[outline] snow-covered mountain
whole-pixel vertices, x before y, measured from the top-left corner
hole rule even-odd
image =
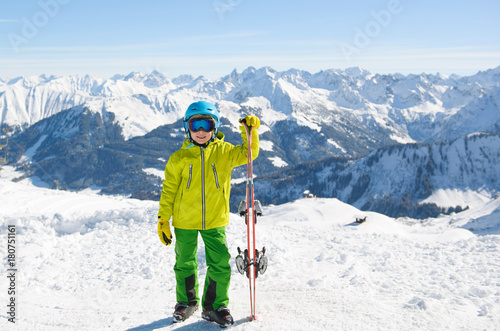
[[[330,144],[333,152],[339,155],[356,156],[365,154],[374,148],[393,142],[414,142],[452,139],[471,133],[481,131],[497,132],[499,128],[500,67],[466,77],[423,74],[404,76],[400,74],[388,75],[372,74],[360,68],[351,68],[344,70],[326,70],[314,74],[296,69],[280,72],[267,67],[257,69],[250,67],[241,73],[235,72],[216,80],[209,80],[202,77],[181,76],[170,80],[156,70],[149,74],[133,73],[126,76],[117,75],[106,80],[87,77],[21,77],[0,82],[0,124],[24,128],[64,110],[77,106],[84,107],[95,112],[106,111],[115,114],[115,120],[123,129],[124,139],[143,135],[162,125],[173,123],[180,119],[187,105],[194,100],[203,99],[217,103],[223,115],[232,121],[243,112],[253,112],[259,114],[267,127],[272,128],[279,121],[290,120],[299,125],[314,130]],[[364,139],[365,148],[348,143],[350,138]]]
[[[264,208],[265,215],[257,223],[257,247],[265,246],[269,262],[267,272],[257,278],[256,301],[257,320],[249,323],[248,279],[237,272],[234,260],[238,248],[246,244],[245,223],[241,217],[231,213],[231,222],[226,231],[232,270],[229,307],[235,320],[232,330],[302,330],[306,329],[343,330],[496,330],[500,324],[500,307],[498,303],[500,276],[500,198],[455,215],[422,221],[411,219],[396,219],[372,212],[363,212],[336,199],[301,199],[294,202]],[[7,238],[8,230],[14,227],[15,243],[0,245],[0,255],[7,266],[7,253],[14,254],[15,278],[0,277],[0,288],[4,289],[3,299],[6,307],[11,297],[15,298],[15,324],[8,321],[7,307],[0,314],[0,330],[221,330],[217,325],[202,320],[199,312],[182,324],[172,324],[172,314],[175,303],[174,247],[161,244],[156,233],[157,202],[96,195],[91,192],[71,192],[50,190],[31,185],[28,179],[15,183],[11,179],[18,177],[10,166],[0,171],[0,237]],[[198,259],[200,282],[206,275],[204,245],[200,240]],[[7,293],[12,280],[16,291],[15,296]],[[353,221],[366,216],[368,221],[359,225]]]
[[[410,216],[418,218],[436,216],[440,213],[458,212],[493,198],[500,189],[500,133],[482,133],[437,143],[396,145],[375,150],[365,157],[356,160],[334,157],[324,160],[301,164],[270,175],[255,179],[255,189],[264,203],[281,203],[301,197],[306,189],[319,196],[337,198],[363,210],[372,210],[392,216]],[[234,188],[233,192],[242,192],[245,188],[241,185]]]
[[[455,208],[460,205],[428,207],[438,189],[487,190],[491,193],[498,189],[495,163],[498,158],[498,145],[491,146],[485,139],[478,139],[486,145],[475,146],[474,156],[478,161],[471,167],[466,163],[469,151],[450,147],[448,152],[441,154],[447,141],[472,141],[465,136],[477,132],[500,132],[500,67],[466,77],[423,74],[419,75],[378,75],[359,68],[322,71],[314,74],[294,69],[278,72],[268,67],[257,69],[251,67],[240,73],[235,71],[217,80],[208,80],[203,77],[181,76],[170,80],[156,70],[149,74],[134,73],[105,80],[89,77],[62,77],[46,76],[0,80],[0,123],[16,131],[9,148],[10,162],[17,163],[27,176],[36,175],[51,185],[69,189],[100,188],[103,193],[124,194],[153,199],[158,197],[163,169],[168,156],[181,145],[184,135],[180,121],[187,105],[196,100],[207,100],[216,103],[223,117],[221,131],[226,134],[226,141],[238,144],[240,140],[237,120],[244,114],[257,114],[261,119],[261,154],[255,163],[255,173],[262,178],[268,176],[275,186],[265,192],[275,192],[273,197],[266,197],[267,202],[288,201],[298,196],[304,187],[326,197],[337,197],[358,207],[396,215],[406,212],[416,217],[435,215],[445,207]],[[329,157],[335,158],[317,163],[322,169],[336,163],[330,174],[320,172],[323,177],[310,173],[306,176],[302,170],[312,166],[304,162],[324,159]],[[472,189],[460,180],[470,168],[475,176],[479,163],[486,174],[478,177]],[[272,175],[277,172],[303,174],[293,182],[305,185],[292,185],[286,180],[274,180]],[[388,148],[384,146],[410,143],[427,143],[432,145]],[[465,172],[458,176],[447,172],[455,170],[451,161],[444,165],[443,160],[454,160],[457,168]],[[233,175],[237,179],[245,169],[237,169]],[[465,158],[455,158],[454,153],[464,152]],[[398,169],[399,176],[383,169]],[[419,162],[421,153],[430,164]],[[419,209],[421,203],[427,203],[426,212]],[[409,160],[409,154],[419,155]]]
[[[31,126],[41,120],[56,114],[64,110],[76,107],[91,109],[95,112],[108,111],[114,113],[117,121],[124,129],[124,135],[128,138],[146,133],[160,125],[174,121],[176,114],[169,114],[171,102],[176,102],[175,96],[171,96],[169,100],[163,100],[167,94],[176,86],[157,71],[150,74],[132,73],[127,76],[116,76],[107,80],[97,79],[89,76],[79,77],[68,76],[64,77],[45,76],[13,79],[0,85],[0,106],[1,112],[0,123],[22,128]],[[159,110],[155,105],[161,105]]]

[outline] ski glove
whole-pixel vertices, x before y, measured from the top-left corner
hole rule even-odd
[[[168,221],[165,221],[161,219],[159,219],[158,226],[158,234],[160,239],[162,243],[168,246],[172,243],[172,235],[170,229],[170,225]]]
[[[247,126],[251,126],[255,128],[253,129],[258,129],[260,126],[260,120],[258,117],[250,115],[248,115],[243,119],[239,121],[241,122],[245,122]]]

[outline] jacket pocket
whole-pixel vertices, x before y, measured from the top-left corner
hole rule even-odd
[[[212,163],[212,166],[214,174],[215,182],[217,188],[218,190],[220,186],[219,185],[219,184],[216,168],[214,163]]]
[[[189,174],[188,181],[186,189],[189,189],[190,187],[191,182],[192,178],[192,170],[193,166],[191,163],[189,166]]]

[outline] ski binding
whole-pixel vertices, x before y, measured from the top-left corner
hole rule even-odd
[[[242,252],[238,246],[238,254],[236,258],[236,265],[237,269],[242,275],[246,273],[247,277],[249,277],[249,269],[250,265],[254,265],[255,274],[255,278],[257,278],[258,274],[264,274],[267,269],[268,263],[268,259],[265,253],[265,247],[259,252],[256,248],[255,253],[255,261],[249,260],[248,250],[246,249]]]
[[[254,222],[257,223],[257,216],[261,217],[262,215],[263,217],[263,210],[261,202],[258,200],[254,200],[254,211],[255,217]],[[240,216],[244,216],[248,213],[246,200],[241,200],[239,205],[238,208],[238,212]]]
[[[263,216],[263,209],[260,201],[258,200],[254,200],[254,207],[256,216]],[[248,212],[246,208],[246,200],[241,200],[239,205],[238,210],[240,216],[245,216],[247,213]]]

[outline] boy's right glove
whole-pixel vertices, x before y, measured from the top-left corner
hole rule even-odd
[[[158,226],[158,234],[160,239],[162,243],[168,246],[172,243],[172,234],[171,234],[169,222],[161,219],[159,219]]]

